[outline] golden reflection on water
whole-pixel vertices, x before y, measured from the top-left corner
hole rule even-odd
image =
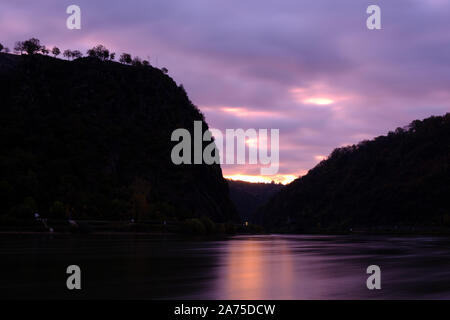
[[[222,284],[225,294],[224,299],[269,299],[293,299],[292,285],[295,279],[294,270],[293,256],[286,241],[280,239],[276,239],[269,241],[264,241],[257,239],[248,239],[250,240],[234,241],[229,243],[225,254],[222,278]]]

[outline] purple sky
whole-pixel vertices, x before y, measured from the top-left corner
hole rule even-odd
[[[407,124],[414,119],[443,114],[450,111],[450,1],[444,0],[308,0],[250,0],[240,1],[218,0],[66,1],[39,1],[1,0],[0,5],[0,42],[12,48],[15,41],[35,36],[48,46],[56,45],[63,49],[86,49],[100,42],[119,54],[124,51],[149,59],[153,66],[169,68],[169,74],[179,83],[184,85],[192,101],[205,113],[207,122],[214,128],[280,128],[280,176],[266,179],[282,180],[303,174],[336,147],[371,138]],[[382,12],[382,30],[371,31],[366,28],[366,7],[371,4],[380,5]],[[82,30],[66,29],[66,7],[72,4],[80,5],[82,12]],[[254,166],[223,166],[224,175],[259,175],[259,168]]]

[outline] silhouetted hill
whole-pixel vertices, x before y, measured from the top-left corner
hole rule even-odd
[[[173,165],[169,156],[174,143],[170,141],[172,131],[178,128],[186,128],[193,133],[193,120],[204,120],[202,115],[189,99],[184,89],[160,70],[149,66],[134,67],[92,58],[83,58],[70,62],[40,55],[26,56],[0,54],[0,214],[5,218],[28,218],[37,210],[44,217],[62,218],[131,219],[178,219],[207,216],[218,222],[238,219],[219,165]]]
[[[416,120],[404,129],[400,128],[386,136],[380,136],[371,141],[364,141],[356,145],[335,149],[327,160],[323,161],[305,175],[291,183],[275,196],[259,211],[255,220],[270,229],[294,232],[327,231],[334,231],[354,229],[373,230],[387,229],[394,230],[419,230],[426,227],[450,227],[450,114],[440,117],[431,117],[422,121]]]
[[[231,200],[233,201],[240,216],[242,221],[249,221],[255,212],[257,208],[264,204],[276,193],[282,189],[283,185],[272,183],[254,183],[239,181],[228,180]]]

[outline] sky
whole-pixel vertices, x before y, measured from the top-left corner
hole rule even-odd
[[[47,0],[38,1],[2,0],[0,4],[0,43],[13,49],[15,41],[36,37],[48,47],[56,45],[62,49],[78,49],[84,51],[100,42],[116,53],[128,52],[149,60],[154,67],[168,67],[170,76],[185,87],[191,100],[205,115],[209,126],[220,130],[240,128],[280,129],[280,166],[278,175],[261,176],[259,167],[254,165],[222,165],[223,176],[250,181],[272,181],[286,183],[306,173],[336,148],[385,134],[414,120],[450,112],[450,1],[444,0],[307,0],[131,0],[127,1]],[[366,8],[373,3],[381,8],[381,30],[368,30],[366,26]],[[66,8],[73,3],[81,8],[81,30],[66,29]]]

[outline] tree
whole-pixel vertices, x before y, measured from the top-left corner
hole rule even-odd
[[[143,179],[139,178],[135,178],[131,186],[132,196],[132,214],[133,218],[137,221],[145,218],[149,216],[150,210],[150,205],[148,201],[148,196],[150,192],[151,187],[149,182]]]
[[[149,66],[150,64],[148,60],[143,60],[142,63],[143,66]]]
[[[53,46],[52,53],[54,56],[55,57],[57,57],[61,52],[59,48],[55,46],[54,48]]]
[[[115,52],[112,52],[110,55],[109,59],[112,61],[115,60],[115,54],[116,56]]]
[[[43,45],[40,50],[42,53],[42,54],[47,55],[51,52],[50,51],[48,48],[47,49],[45,45]]]
[[[10,51],[11,50],[7,47],[6,46],[3,50],[5,53],[9,53]]]
[[[65,205],[60,201],[54,201],[49,210],[50,216],[54,218],[64,218],[65,212],[66,212]]]
[[[132,60],[132,58],[130,54],[126,53],[122,53],[119,59],[119,62],[126,64],[131,64]]]
[[[142,66],[142,62],[141,58],[140,58],[136,56],[136,58],[135,56],[131,63],[134,66]]]
[[[169,73],[168,72],[168,69],[164,67],[160,70],[165,74]]]
[[[72,51],[68,49],[63,52],[63,56],[70,60],[71,58],[72,60],[73,54],[72,56]]]
[[[76,50],[72,51],[72,58],[73,58],[77,59],[82,57],[83,55],[79,50]]]
[[[24,51],[29,55],[33,55],[37,53],[37,52],[41,50],[40,40],[35,38],[30,38],[32,39],[27,40],[22,43],[23,45],[23,51]]]
[[[4,47],[0,42],[0,52],[3,51]]]
[[[98,45],[92,48],[87,51],[87,55],[90,57],[97,58],[104,61],[108,59],[110,55],[110,53],[108,49],[102,45]]]
[[[22,54],[24,50],[24,43],[20,41],[19,41],[15,43],[14,50],[16,52]]]

